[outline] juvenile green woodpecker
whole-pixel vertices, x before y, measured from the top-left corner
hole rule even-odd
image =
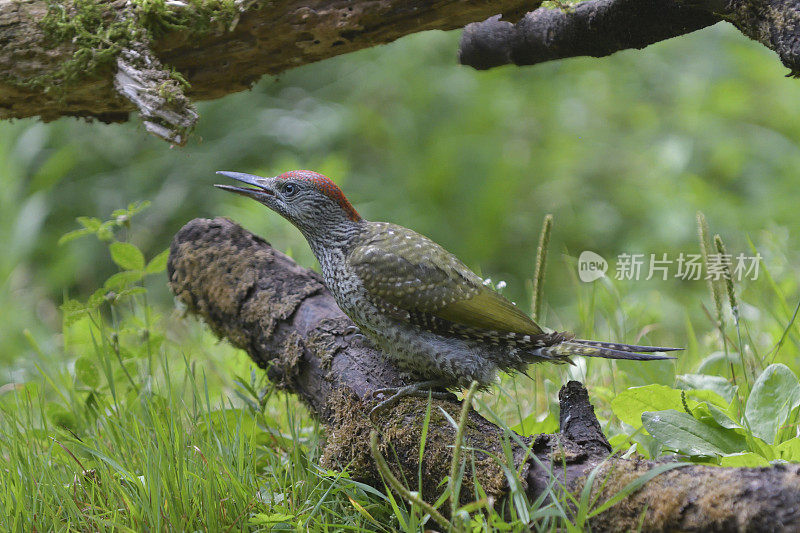
[[[447,388],[468,387],[474,379],[484,387],[494,382],[498,371],[524,371],[529,364],[538,362],[571,363],[570,356],[581,356],[641,360],[660,360],[670,357],[653,354],[675,349],[580,340],[565,332],[546,332],[514,304],[490,288],[455,256],[431,240],[409,229],[391,223],[366,221],[360,216],[337,186],[326,176],[308,170],[296,170],[273,177],[262,177],[236,172],[217,172],[252,187],[215,186],[254,199],[281,215],[297,227],[307,240],[320,265],[325,283],[341,309],[375,345],[383,351],[397,367],[411,374],[417,382],[406,387],[378,391],[392,394],[372,411],[384,408],[406,395],[446,395]]]

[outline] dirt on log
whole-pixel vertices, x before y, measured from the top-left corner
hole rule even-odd
[[[339,309],[316,273],[301,267],[258,237],[225,218],[192,220],[173,238],[168,265],[170,289],[191,313],[203,319],[214,332],[245,351],[276,385],[299,396],[320,419],[328,435],[322,460],[326,469],[347,466],[352,478],[379,487],[384,486],[369,449],[371,393],[378,388],[404,384],[401,374],[377,351],[350,330],[351,322]],[[598,502],[603,502],[636,479],[666,462],[614,456],[603,434],[582,384],[571,381],[560,390],[560,433],[519,438],[471,410],[465,433],[464,450],[477,450],[462,455],[469,462],[460,500],[474,500],[473,469],[487,495],[498,505],[512,505],[510,495],[523,493],[533,500],[549,489],[554,475],[565,489],[579,494],[591,471],[597,469],[594,491],[600,491]],[[800,531],[800,465],[778,465],[768,468],[723,468],[685,464],[656,476],[639,490],[591,520],[590,525],[597,531],[635,530],[641,525],[643,531]],[[417,479],[420,465],[424,473],[420,495],[432,503],[443,490],[438,483],[448,476],[455,431],[439,408],[458,420],[459,403],[434,400],[424,457],[419,465],[419,447],[426,401],[409,397],[379,418],[380,445],[399,479]],[[493,455],[503,457],[508,449],[518,476],[507,476]]]

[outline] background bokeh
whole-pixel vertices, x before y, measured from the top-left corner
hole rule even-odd
[[[695,212],[702,210],[731,253],[750,252],[751,239],[789,302],[797,295],[798,197],[800,178],[800,82],[788,78],[776,55],[722,24],[685,37],[603,59],[579,58],[524,68],[508,67],[481,73],[456,64],[457,33],[428,32],[407,37],[395,43],[336,58],[263,79],[251,91],[200,104],[201,122],[188,146],[176,149],[146,134],[136,120],[119,126],[64,119],[46,125],[32,119],[0,123],[0,384],[16,379],[32,356],[31,336],[43,350],[58,348],[60,324],[58,307],[66,296],[86,297],[115,269],[105,246],[90,238],[57,246],[60,235],[77,227],[76,216],[105,217],[135,200],[152,200],[152,206],[137,218],[131,238],[150,257],[167,247],[173,234],[192,217],[230,216],[310,267],[315,261],[296,230],[260,205],[213,189],[219,168],[271,175],[295,168],[310,168],[327,174],[340,184],[364,218],[391,221],[414,228],[446,246],[484,276],[508,282],[504,292],[527,309],[537,241],[543,214],[555,215],[545,289],[545,323],[554,328],[586,329],[574,307],[595,290],[620,300],[638,325],[658,322],[648,341],[685,345],[687,323],[702,331],[713,329],[702,307],[710,305],[703,281],[658,280],[588,285],[576,281],[573,258],[586,248],[613,260],[619,253],[697,253]],[[151,285],[150,303],[168,311],[173,304],[163,277]],[[608,316],[608,334],[635,341],[640,330],[629,330],[624,316]],[[751,283],[741,285],[745,312],[781,315],[782,305],[746,306]]]

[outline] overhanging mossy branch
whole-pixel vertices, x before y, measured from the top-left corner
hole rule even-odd
[[[737,26],[745,34],[776,51],[792,75],[800,72],[800,8],[794,0],[588,0],[563,9],[536,9],[542,1],[502,0],[487,2],[467,0],[330,0],[271,2],[264,0],[0,0],[0,119],[38,116],[47,121],[63,116],[96,118],[107,122],[127,120],[129,112],[142,110],[147,129],[173,142],[184,141],[193,121],[190,100],[213,99],[248,88],[264,74],[275,74],[297,66],[394,40],[410,33],[432,29],[454,29],[476,21],[486,21],[466,28],[461,47],[461,62],[483,69],[506,63],[527,64],[579,55],[603,56],[625,48],[639,48],[725,20]],[[163,71],[145,92],[120,97],[117,75],[123,49],[139,51],[146,42],[149,57],[163,65]],[[159,106],[145,101],[156,95],[163,96]],[[173,115],[178,104],[180,121]],[[494,15],[505,14],[507,22]]]
[[[304,400],[325,426],[327,437],[322,461],[325,468],[347,468],[352,478],[380,487],[382,483],[369,446],[372,427],[368,415],[374,389],[403,384],[402,376],[380,353],[347,330],[351,322],[342,314],[316,274],[301,267],[257,237],[226,219],[196,219],[187,224],[173,239],[168,264],[169,283],[177,298],[217,333],[244,350],[280,386]],[[660,473],[664,463],[609,455],[610,447],[602,433],[584,387],[572,381],[560,390],[560,433],[527,439],[518,437],[470,410],[461,430],[468,463],[458,499],[463,504],[474,498],[476,480],[490,502],[507,502],[512,494],[533,499],[565,490],[578,495],[588,480],[593,480],[593,500],[602,505],[642,476],[657,474],[642,487],[588,521],[596,531],[658,531],[681,530],[708,531],[775,531],[795,529],[800,517],[800,465],[780,465],[769,468],[726,468],[691,465]],[[439,483],[451,474],[453,446],[460,439],[442,411],[454,420],[460,420],[458,403],[433,400],[422,458],[419,451],[428,401],[409,397],[380,417],[380,433],[374,448],[393,460],[386,464],[396,479],[416,480],[418,471],[425,472],[420,487],[407,487],[432,504],[446,489]],[[504,470],[496,458],[513,463]]]
[[[173,142],[183,143],[196,118],[189,100],[211,99],[249,88],[261,75],[278,73],[289,68],[393,40],[410,33],[431,29],[454,29],[506,9],[517,9],[530,4],[519,0],[502,0],[497,2],[396,0],[345,0],[270,2],[263,0],[0,0],[0,119],[38,116],[47,121],[63,116],[95,118],[108,122],[127,120],[130,111],[140,111],[147,130]]]

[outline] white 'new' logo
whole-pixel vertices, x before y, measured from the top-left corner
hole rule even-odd
[[[584,282],[592,282],[604,276],[608,268],[608,262],[602,257],[594,252],[586,250],[581,253],[578,260],[578,271],[579,279]]]

